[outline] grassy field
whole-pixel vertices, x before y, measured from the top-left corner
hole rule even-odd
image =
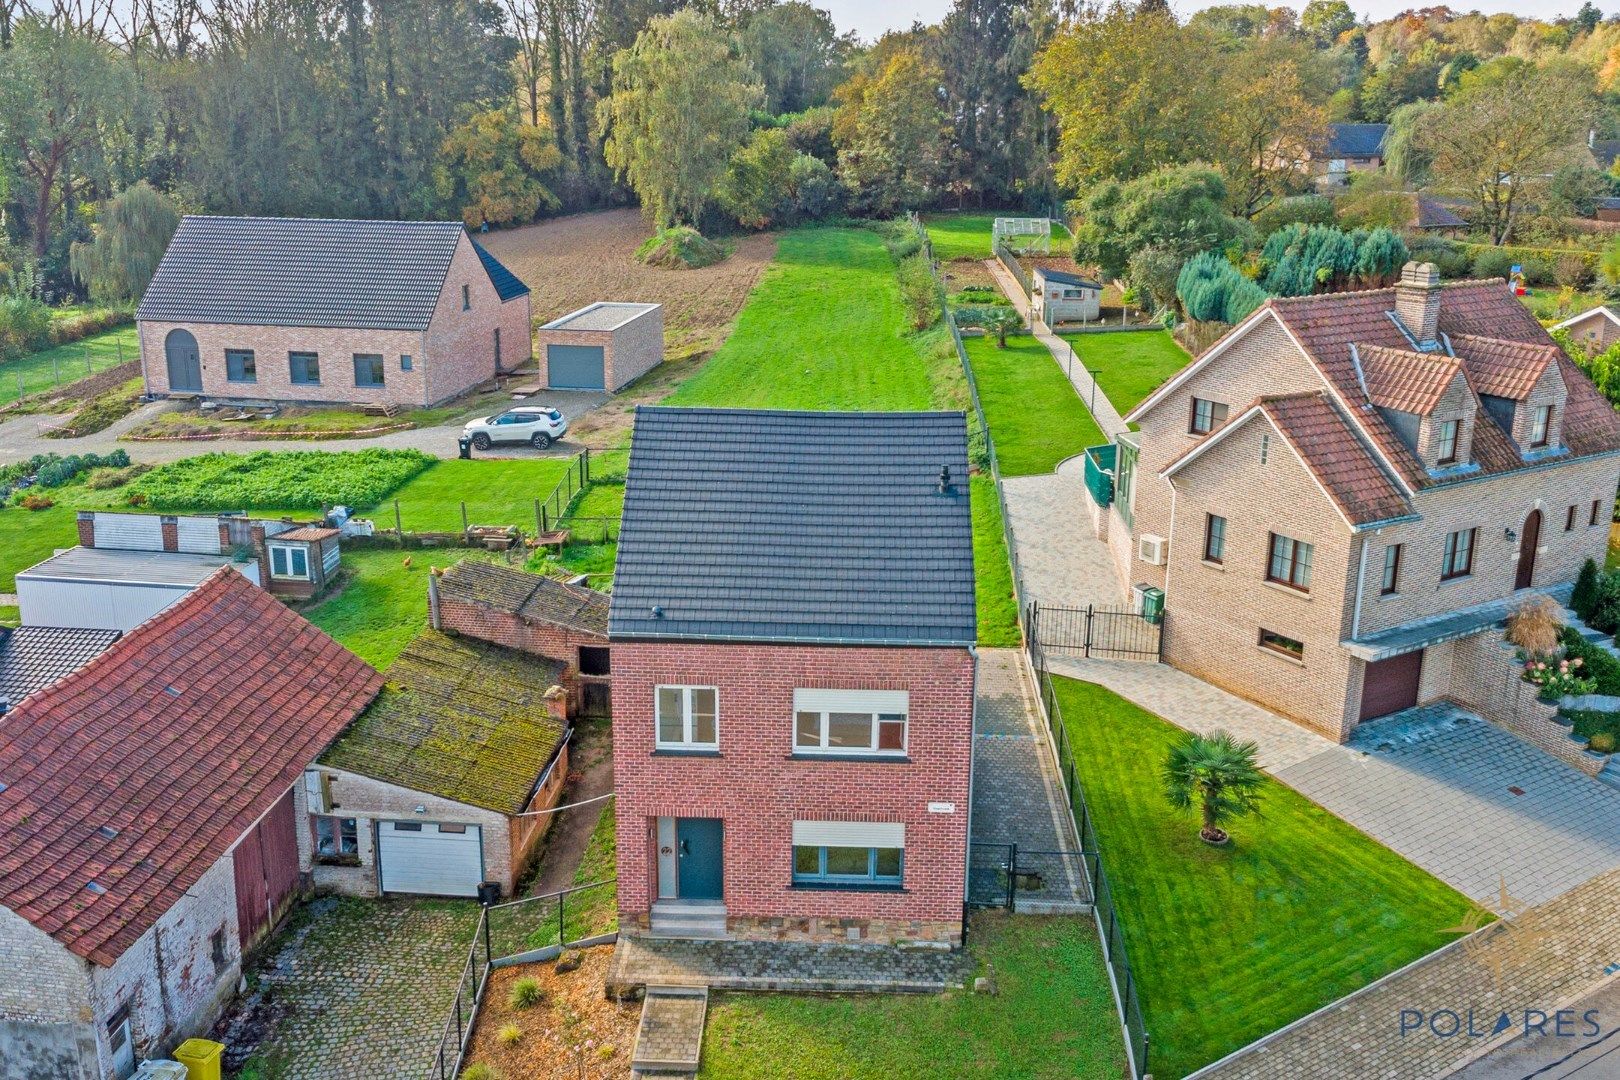
[[[991,647],[1018,647],[1022,642],[1016,598],[1013,591],[1011,568],[1004,541],[1003,520],[993,477],[981,473],[970,480],[970,493],[973,521],[975,564],[975,584],[979,645]]]
[[[893,265],[876,232],[858,228],[816,228],[791,231],[780,239],[777,255],[738,316],[735,330],[708,363],[664,402],[669,405],[828,410],[914,410],[935,407],[928,368],[914,339],[908,333]]]
[[[1031,336],[1011,336],[1005,349],[997,348],[993,336],[964,339],[979,388],[980,399],[996,446],[1001,472],[1005,477],[1051,472],[1061,460],[1108,441],[1047,348]]]
[[[703,1044],[701,1077],[732,1080],[895,1080],[915,1078],[979,1078],[983,1080],[1116,1080],[1125,1075],[1125,1056],[1111,993],[1093,923],[1089,919],[1006,915],[998,912],[975,915],[970,936],[975,957],[992,968],[1000,993],[993,995],[954,992],[941,995],[716,995],[711,1002]]]
[[[924,215],[924,221],[936,258],[945,262],[962,259],[988,259],[993,255],[991,247],[993,225],[997,217],[1027,216],[1027,212],[1015,210],[943,212]],[[1071,238],[1062,224],[1053,222],[1053,250],[1066,250]]]
[[[136,328],[130,325],[41,351],[0,365],[0,404],[5,404],[22,396],[47,390],[58,385],[64,385],[114,366],[121,362],[139,359],[139,346]],[[23,394],[19,395],[19,379]]]
[[[1182,733],[1172,725],[1095,684],[1057,678],[1058,696],[1141,991],[1156,1076],[1179,1077],[1447,943],[1470,908],[1465,897],[1282,784],[1268,780],[1260,816],[1235,821],[1231,846],[1215,849],[1198,840],[1196,816],[1169,808],[1157,768]]]
[[[393,503],[397,499],[404,528],[409,532],[458,532],[462,529],[461,502],[466,501],[469,524],[517,525],[528,534],[535,530],[534,501],[547,498],[570,467],[570,457],[552,457],[528,459],[454,459],[437,461],[368,511],[381,529],[394,527]]]
[[[1099,373],[1096,377],[1103,391],[1122,416],[1190,362],[1191,358],[1175,341],[1168,331],[1131,331],[1133,332],[1072,334],[1063,338],[1076,351],[1078,362]]]
[[[504,391],[490,391],[458,399],[450,404],[432,408],[406,409],[389,418],[353,409],[333,407],[291,407],[283,409],[275,418],[246,421],[227,421],[215,415],[189,410],[163,413],[134,429],[130,434],[150,438],[181,438],[208,433],[251,433],[263,436],[274,433],[290,439],[302,433],[316,432],[333,437],[385,427],[413,426],[418,428],[440,426],[457,419],[492,414],[511,404],[511,395]],[[454,447],[456,432],[444,432],[446,449]]]

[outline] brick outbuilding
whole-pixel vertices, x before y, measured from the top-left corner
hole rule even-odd
[[[976,655],[973,561],[965,419],[961,413],[845,414],[642,407],[637,414],[610,617],[613,666],[620,928],[678,936],[959,944],[965,895]]]

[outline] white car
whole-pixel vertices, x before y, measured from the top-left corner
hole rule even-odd
[[[519,406],[501,413],[471,420],[464,425],[463,438],[470,438],[473,446],[483,452],[496,443],[526,443],[537,449],[545,449],[567,432],[568,424],[561,412],[554,408],[542,406]]]

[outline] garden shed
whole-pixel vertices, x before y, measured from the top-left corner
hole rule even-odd
[[[658,366],[664,356],[663,309],[661,304],[642,303],[598,302],[540,326],[536,339],[541,384],[549,388],[616,391]]]
[[[1094,322],[1100,317],[1102,284],[1071,273],[1036,265],[1032,274],[1031,304],[1034,316],[1050,326],[1063,322]]]

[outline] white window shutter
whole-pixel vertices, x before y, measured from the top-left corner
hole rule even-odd
[[[900,822],[794,821],[793,826],[793,845],[798,846],[905,848],[905,824]]]

